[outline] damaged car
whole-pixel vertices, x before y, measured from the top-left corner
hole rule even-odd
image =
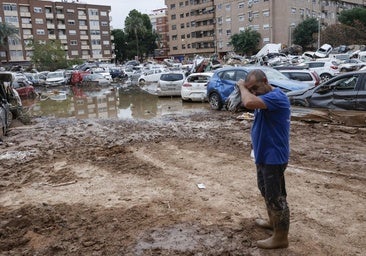
[[[286,93],[292,105],[307,107],[332,109],[341,110],[366,110],[366,71],[359,71],[357,72],[351,72],[336,76],[336,77],[323,83],[319,86],[304,90],[299,90]]]

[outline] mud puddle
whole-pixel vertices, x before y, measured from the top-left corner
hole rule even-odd
[[[211,110],[207,102],[182,102],[181,97],[159,97],[153,93],[156,85],[148,85],[142,88],[136,85],[126,84],[123,85],[117,85],[106,88],[97,88],[85,90],[80,89],[72,90],[68,87],[58,88],[52,88],[39,90],[40,97],[33,99],[28,99],[23,101],[24,109],[28,112],[31,117],[44,116],[63,118],[74,117],[78,119],[95,118],[107,119],[111,118],[120,119],[151,119],[171,114],[184,115],[194,112],[203,112]]]

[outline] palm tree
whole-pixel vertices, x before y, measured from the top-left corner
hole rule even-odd
[[[6,61],[9,62],[9,57],[7,45],[8,45],[8,38],[11,36],[18,36],[18,32],[19,30],[14,26],[10,24],[0,22],[0,47],[4,47],[5,49],[6,57]]]
[[[139,33],[143,33],[146,31],[141,14],[136,10],[135,9],[131,11],[130,11],[129,15],[125,20],[125,32],[128,34],[133,34],[135,35],[136,45],[136,51],[137,51],[136,55],[139,56],[139,40],[138,35]]]

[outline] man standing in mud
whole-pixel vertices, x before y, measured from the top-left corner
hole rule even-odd
[[[241,97],[245,108],[254,110],[254,120],[251,132],[251,136],[257,172],[257,179],[258,187],[265,201],[269,218],[269,220],[257,219],[256,224],[261,227],[266,228],[273,229],[273,235],[268,239],[257,241],[257,247],[267,249],[284,248],[288,247],[289,215],[289,210],[286,199],[286,193],[284,172],[287,166],[289,155],[290,108],[290,104],[288,98],[279,88],[275,88],[270,85],[265,74],[262,70],[257,69],[251,71],[244,80],[239,80],[237,84],[240,89]]]

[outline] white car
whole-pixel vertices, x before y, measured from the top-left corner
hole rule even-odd
[[[322,82],[326,81],[336,76],[340,73],[338,65],[339,65],[337,61],[335,60],[324,60],[318,59],[320,60],[305,62],[297,66],[303,66],[309,69],[310,70],[315,71],[319,76]]]
[[[147,83],[151,83],[158,82],[162,74],[170,70],[166,69],[160,68],[155,68],[153,69],[144,71],[138,79],[138,83],[139,85],[143,85]]]
[[[158,79],[157,90],[157,95],[160,96],[181,96],[181,89],[185,79],[186,78],[183,72],[168,72],[161,74],[159,81]]]
[[[315,57],[318,58],[324,58],[328,56],[333,49],[331,45],[327,44],[323,44],[314,54]]]
[[[66,76],[64,71],[56,71],[54,72],[49,72],[47,75],[46,81],[45,84],[49,86],[54,86],[65,85],[67,80]]]
[[[104,78],[111,82],[113,81],[112,76],[111,77],[109,69],[101,68],[95,68],[97,69],[93,69],[91,73],[94,74],[100,74],[104,76]]]
[[[343,72],[356,71],[360,69],[365,66],[366,66],[366,62],[363,62],[358,59],[352,58],[354,59],[349,59],[343,62],[339,65],[340,72]]]
[[[318,86],[320,84],[320,80],[321,80],[318,74],[314,71],[309,70],[305,69],[290,69],[284,70],[280,69],[279,71],[290,79],[299,81],[307,83],[310,87]]]
[[[207,85],[210,79],[213,75],[213,73],[211,72],[206,72],[202,73],[193,73],[189,75],[188,75],[183,84],[181,90],[181,97],[183,101],[207,101]]]

